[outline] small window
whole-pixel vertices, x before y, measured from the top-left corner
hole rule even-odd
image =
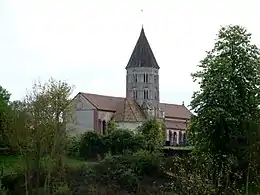
[[[156,101],[158,99],[157,94],[157,90],[154,91],[154,97]]]

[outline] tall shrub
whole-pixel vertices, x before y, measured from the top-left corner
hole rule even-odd
[[[139,131],[141,134],[145,139],[145,145],[146,149],[152,151],[157,150],[163,146],[164,138],[164,127],[163,122],[156,119],[151,119],[147,121],[139,128]]]

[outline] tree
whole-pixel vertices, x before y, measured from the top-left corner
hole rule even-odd
[[[6,146],[6,144],[7,144],[5,140],[6,140],[6,132],[8,125],[8,113],[9,105],[8,107],[10,97],[10,93],[5,89],[1,86],[0,87],[0,146]]]
[[[191,103],[191,108],[197,115],[192,117],[189,129],[189,135],[192,142],[196,149],[207,157],[213,159],[215,170],[217,170],[212,176],[216,178],[216,174],[222,169],[225,163],[230,160],[231,156],[238,160],[241,156],[241,148],[246,148],[247,138],[246,133],[249,129],[245,128],[240,128],[244,122],[259,122],[259,112],[260,98],[259,94],[260,80],[260,51],[255,45],[251,43],[251,34],[243,27],[230,25],[226,27],[222,27],[218,34],[218,38],[212,50],[208,52],[206,57],[200,62],[199,66],[200,70],[191,75],[196,83],[197,80],[200,86],[200,90],[194,93]]]
[[[28,93],[25,99],[21,102],[14,102],[11,104],[12,110],[12,121],[9,132],[9,139],[13,146],[19,150],[24,159],[26,167],[25,177],[26,179],[27,194],[32,193],[33,187],[37,194],[39,190],[41,162],[44,159],[47,165],[47,175],[45,181],[45,194],[49,194],[51,173],[52,173],[54,167],[63,167],[62,159],[67,141],[68,130],[66,127],[66,123],[70,118],[70,96],[73,88],[65,82],[50,79],[49,81],[43,84],[37,83],[33,86],[32,91]],[[32,175],[36,175],[35,182],[35,186],[33,186],[30,179]]]
[[[150,119],[143,123],[143,124],[139,129],[139,131],[144,137],[146,141],[146,148],[151,151],[157,150],[158,149],[163,145],[164,139],[164,126],[162,122],[156,119]]]

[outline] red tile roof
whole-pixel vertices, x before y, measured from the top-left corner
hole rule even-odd
[[[165,125],[167,129],[171,129],[182,130],[186,130],[187,128],[187,124],[186,122],[174,121],[169,120],[165,120]]]
[[[80,92],[80,94],[81,94],[98,109],[100,110],[104,110],[109,111],[116,112],[116,111],[121,109],[124,104],[126,98],[120,97],[107,96],[103,95],[93,94]],[[184,105],[170,104],[164,103],[160,103],[160,108],[165,112],[165,116],[169,118],[173,118],[190,119],[190,118],[192,114]]]
[[[123,105],[124,101],[125,98],[121,97],[117,97],[101,95],[96,94],[84,93],[80,92],[80,94],[81,94],[90,102],[98,109],[101,110],[105,110],[114,112],[116,111],[118,106]]]
[[[172,104],[164,103],[160,103],[160,108],[165,112],[165,116],[171,118],[175,118],[190,119],[192,115],[192,113],[187,109],[188,108],[183,105]]]

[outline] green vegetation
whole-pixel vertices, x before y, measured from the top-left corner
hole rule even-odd
[[[22,157],[18,155],[14,155],[12,156],[0,156],[0,166],[3,170],[3,175],[1,176],[10,175],[11,175],[23,172],[26,166],[24,161]],[[70,158],[64,157],[64,164],[72,167],[76,167],[84,165],[88,163],[88,164],[92,164],[96,162],[89,162],[81,160],[76,159],[74,158]],[[42,159],[41,164],[43,167],[47,168],[47,165],[48,159]]]
[[[192,146],[186,147],[171,147],[163,146],[165,128],[163,124],[155,119],[148,120],[135,132],[119,128],[113,120],[109,122],[106,136],[93,132],[88,132],[78,137],[69,137],[71,129],[65,128],[68,121],[73,120],[69,97],[73,88],[65,82],[51,80],[43,84],[36,84],[23,101],[9,102],[10,95],[4,88],[0,86],[0,116],[1,150],[0,163],[2,167],[0,187],[0,194],[52,195],[119,194],[127,195],[134,194],[219,195],[223,194],[227,195],[259,194],[260,146],[260,114],[259,110],[260,100],[260,50],[251,43],[251,35],[243,28],[239,26],[227,26],[220,29],[216,42],[213,48],[201,62],[198,71],[191,76],[199,83],[200,89],[192,98],[191,106],[195,114],[191,119],[188,129],[188,138]],[[166,150],[177,154],[169,157],[161,152]]]
[[[192,146],[163,146],[163,149],[178,150],[192,150],[195,148]]]

